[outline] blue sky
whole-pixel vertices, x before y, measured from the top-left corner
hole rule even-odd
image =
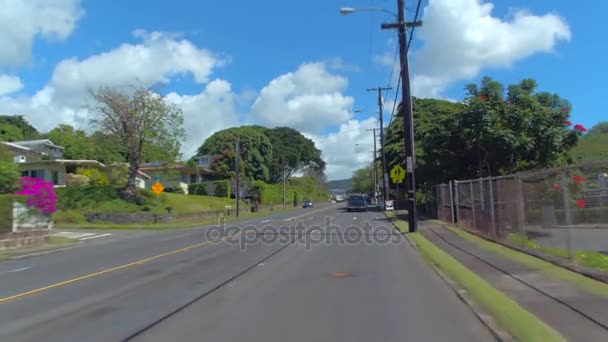
[[[388,85],[395,48],[395,31],[380,31],[380,23],[392,19],[381,13],[363,12],[341,17],[337,12],[341,6],[396,8],[394,0],[313,0],[298,2],[280,0],[250,1],[132,0],[123,2],[120,7],[107,1],[56,0],[54,9],[58,16],[48,16],[48,2],[34,0],[0,1],[0,42],[5,47],[0,49],[0,112],[12,114],[23,114],[43,131],[63,121],[85,128],[92,113],[86,111],[85,89],[105,84],[116,85],[163,83],[161,90],[171,100],[184,107],[189,137],[183,150],[186,156],[214,131],[243,123],[294,126],[315,140],[328,161],[329,179],[348,177],[352,171],[368,162],[370,156],[365,150],[353,148],[355,143],[371,143],[371,135],[364,129],[375,126],[376,97],[365,88]],[[568,0],[540,1],[423,0],[421,14],[426,25],[416,30],[411,59],[412,85],[416,95],[460,100],[464,96],[463,85],[488,75],[508,85],[527,77],[537,79],[540,90],[558,93],[573,103],[572,121],[589,127],[608,116],[602,97],[607,93],[605,58],[608,47],[601,43],[607,30],[602,16],[608,9],[608,3],[597,0],[584,7]],[[412,17],[415,1],[406,1],[408,16]],[[389,91],[386,105],[390,111],[394,94]],[[482,6],[495,5],[491,13]],[[476,39],[462,39],[465,33]],[[135,29],[147,32],[134,35]]]

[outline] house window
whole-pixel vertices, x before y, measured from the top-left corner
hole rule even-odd
[[[52,171],[51,174],[51,179],[53,183],[53,184],[58,185],[59,183],[59,172],[57,171]]]
[[[197,174],[191,174],[190,177],[190,183],[192,184],[197,183]]]

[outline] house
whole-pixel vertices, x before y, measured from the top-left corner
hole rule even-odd
[[[202,155],[192,158],[193,163],[185,164],[157,162],[153,162],[142,165],[140,171],[151,177],[146,182],[146,188],[150,188],[156,181],[160,181],[165,187],[181,188],[186,193],[188,193],[187,189],[189,184],[194,184],[203,182],[211,179],[212,173],[209,169],[212,157],[208,155]]]

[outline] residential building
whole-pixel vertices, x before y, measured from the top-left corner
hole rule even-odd
[[[202,155],[193,157],[194,164],[188,165],[175,163],[153,162],[145,164],[140,167],[140,170],[151,177],[146,182],[146,188],[150,188],[156,181],[160,181],[166,187],[182,188],[187,194],[187,188],[189,184],[194,184],[203,182],[211,179],[212,173],[209,169],[212,157],[208,155]]]

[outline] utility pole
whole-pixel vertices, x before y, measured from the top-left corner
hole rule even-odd
[[[383,116],[382,91],[393,89],[389,87],[379,87],[367,89],[367,91],[377,91],[378,97],[379,116],[380,124],[380,149],[382,157],[383,177],[383,202],[382,206],[383,210],[386,210],[386,201],[388,198],[388,190],[387,167],[386,163],[384,135]]]
[[[371,128],[373,129],[367,129],[367,131],[372,131],[373,133],[373,144],[374,148],[372,162],[373,187],[374,199],[377,205],[378,195],[378,189],[377,185],[378,181],[377,172],[377,152],[376,145],[377,141],[376,134],[376,128]]]
[[[406,28],[414,27],[423,25],[421,21],[411,22],[406,22],[405,17],[404,0],[397,0],[398,11],[397,16],[397,23],[382,24],[381,29],[397,29],[399,46],[402,84],[402,103],[405,149],[407,172],[406,182],[408,205],[408,216],[409,232],[417,232],[417,220],[415,198],[416,189],[415,176],[414,132],[413,125],[413,115],[410,88],[409,69],[407,56],[408,48],[406,44]]]
[[[236,180],[236,190],[235,194],[236,200],[236,217],[240,216],[239,215],[240,190],[240,171],[239,164],[240,148],[239,144],[240,146],[239,138],[237,138],[235,149],[236,153],[235,154],[235,158]]]

